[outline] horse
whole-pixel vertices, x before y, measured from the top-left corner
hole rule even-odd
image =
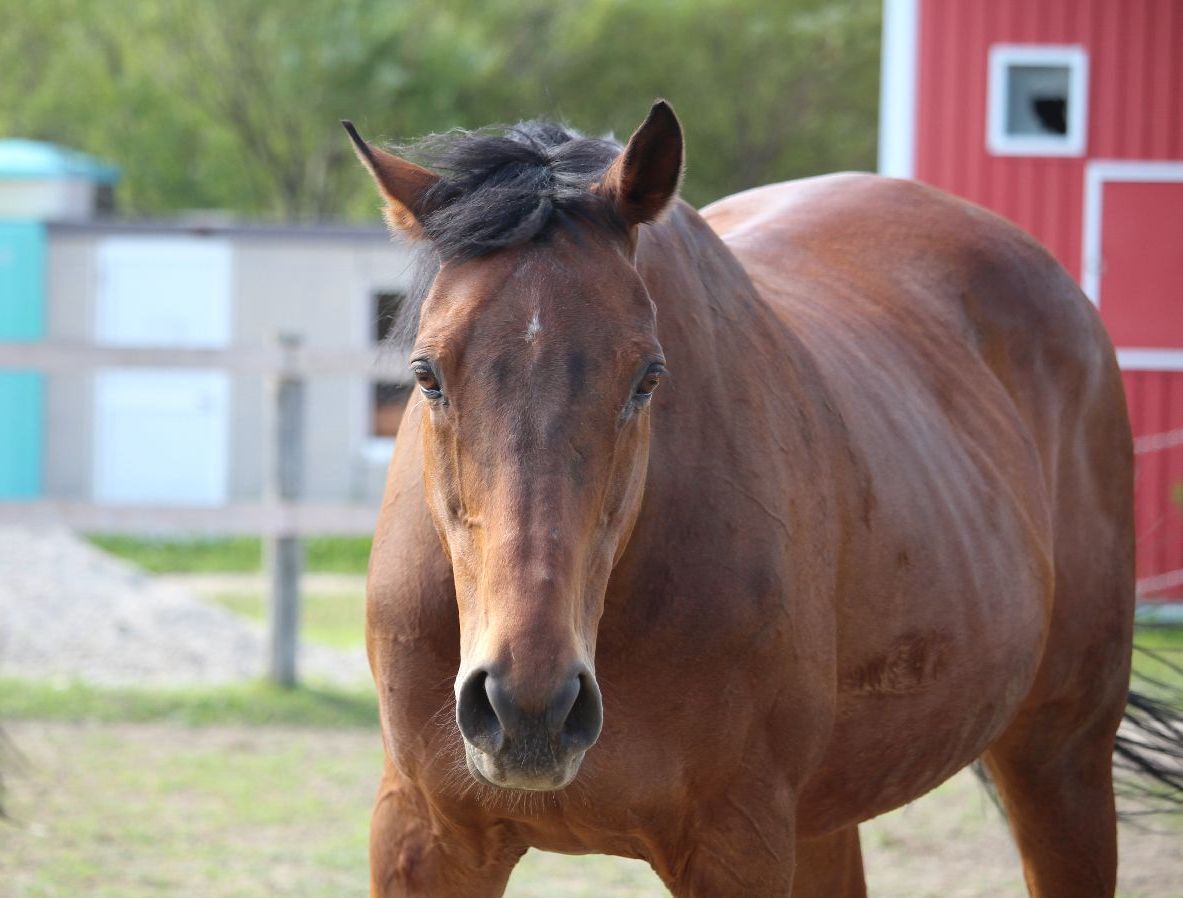
[[[527,848],[645,859],[676,898],[865,896],[858,823],[913,800],[980,758],[1001,796],[1034,898],[1112,898],[1118,865],[1112,759],[1130,678],[1134,590],[1131,433],[1115,354],[1095,310],[1061,266],[1029,236],[990,212],[920,184],[849,172],[756,188],[696,210],[677,197],[684,167],[683,129],[670,105],[659,100],[624,146],[543,122],[432,137],[398,154],[368,142],[344,121],[358,158],[375,180],[391,230],[416,248],[417,276],[405,309],[418,396],[402,417],[374,538],[367,587],[366,643],[379,701],[385,763],[370,830],[372,896],[498,897]]]

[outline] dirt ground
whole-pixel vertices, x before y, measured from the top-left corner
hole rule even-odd
[[[8,801],[14,822],[0,825],[0,894],[3,898],[193,896],[362,896],[366,894],[366,830],[380,754],[376,733],[367,730],[333,731],[240,727],[191,728],[172,724],[97,725],[27,722],[8,724],[9,736],[23,757],[11,779]],[[1023,895],[1017,860],[1000,817],[971,777],[964,773],[920,801],[862,827],[870,893],[881,898],[968,898]],[[513,876],[508,894],[522,898],[655,898],[667,894],[655,876],[641,863],[601,857],[572,858],[531,852]],[[1124,826],[1120,894],[1129,898],[1183,898],[1183,819],[1156,820],[1154,830]]]

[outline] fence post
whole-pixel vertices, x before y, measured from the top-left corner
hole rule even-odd
[[[304,382],[296,364],[301,343],[300,336],[281,333],[279,340],[283,363],[274,386],[275,394],[270,481],[273,501],[283,510],[300,499],[304,451]],[[298,534],[282,530],[269,536],[267,554],[270,582],[269,634],[270,642],[270,678],[282,687],[295,687],[298,677],[297,665],[300,601],[300,579],[303,562],[303,547]]]

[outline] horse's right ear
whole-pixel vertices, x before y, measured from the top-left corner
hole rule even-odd
[[[357,156],[373,177],[387,205],[385,217],[392,230],[408,237],[417,238],[422,236],[421,218],[423,211],[423,201],[427,191],[440,180],[437,175],[400,157],[387,152],[365,141],[359,134],[351,121],[346,120],[341,122],[350,137]]]

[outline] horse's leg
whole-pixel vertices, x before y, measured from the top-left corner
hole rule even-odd
[[[1117,840],[1112,767],[1115,736],[1125,708],[1129,679],[1133,597],[1132,557],[1125,540],[1106,540],[1104,530],[1057,559],[1057,585],[1051,625],[1036,682],[1020,713],[984,755],[985,763],[999,789],[1022,860],[1028,889],[1034,898],[1112,898],[1116,888]],[[1104,521],[1100,514],[1090,514],[1085,520]],[[1118,558],[1107,571],[1105,559]]]
[[[1113,727],[1107,726],[1075,733],[1065,732],[1034,715],[1018,722],[983,758],[999,790],[1022,860],[1027,887],[1033,898],[1112,898],[1116,887],[1117,839],[1112,777]]]
[[[1132,461],[1121,381],[1112,369],[1080,418],[1087,433],[1063,442],[1064,450],[1048,469],[1056,472],[1054,596],[1045,646],[1036,679],[1019,714],[983,758],[999,788],[1022,859],[1027,886],[1033,898],[1112,898],[1116,889],[1117,838],[1112,776],[1112,752],[1128,695],[1134,603],[1134,546]]]
[[[387,763],[373,811],[370,836],[371,898],[500,898],[504,893],[510,873],[525,851],[524,847],[505,842],[502,828],[496,827],[482,831],[451,826],[433,826],[426,803],[417,789],[402,777]]]
[[[649,861],[675,898],[720,898],[724,896],[743,896],[747,898],[790,898],[795,860],[795,811],[790,804],[779,805],[769,800],[769,793],[776,788],[750,784],[740,791],[727,795],[700,809],[692,839],[671,846]]]
[[[666,882],[675,898],[715,898],[722,895],[742,895],[746,898],[867,898],[857,826],[852,826],[819,838],[797,840],[792,857],[775,850],[775,839],[761,838],[759,851],[753,843],[744,844],[739,852],[725,842],[710,838],[701,841],[680,875]]]
[[[820,838],[798,841],[796,848],[796,868],[793,881],[792,898],[867,898],[858,828],[851,826]]]

